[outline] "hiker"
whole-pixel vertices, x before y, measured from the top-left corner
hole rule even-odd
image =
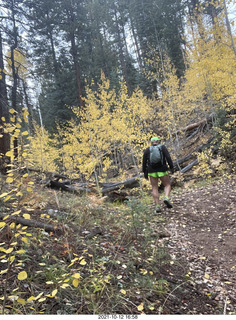
[[[169,197],[171,190],[171,186],[167,163],[168,163],[170,171],[173,173],[174,172],[173,163],[170,155],[165,145],[160,144],[160,139],[157,137],[151,137],[151,146],[147,148],[144,152],[143,157],[142,170],[144,173],[144,177],[148,180],[149,176],[152,188],[152,193],[155,204],[155,213],[161,212],[161,207],[159,203],[158,181],[159,177],[164,187],[164,191],[165,195],[164,200],[165,205],[169,208],[173,207]]]

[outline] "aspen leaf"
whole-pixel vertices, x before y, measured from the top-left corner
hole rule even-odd
[[[6,180],[7,183],[11,183],[15,180],[11,177],[8,177]]]
[[[6,250],[5,253],[8,254],[12,252],[13,250],[13,248],[10,248]]]
[[[57,289],[56,289],[52,291],[51,296],[51,297],[55,297],[58,291]]]
[[[210,280],[210,275],[206,273],[205,272],[204,278],[208,280],[209,278]]]
[[[28,131],[24,131],[23,133],[22,131],[22,135],[28,135],[29,134]]]
[[[30,220],[31,218],[32,217],[28,214],[23,214],[23,217],[26,219]]]
[[[73,286],[76,288],[77,288],[79,284],[79,280],[75,278],[72,282]]]
[[[12,197],[9,195],[2,201],[6,202]]]
[[[27,238],[26,237],[22,237],[21,240],[26,244],[30,243],[29,242]]]
[[[27,301],[28,302],[30,302],[36,299],[36,297],[34,296],[32,296],[28,298]]]
[[[15,227],[15,223],[14,222],[10,224],[10,229],[14,229]]]
[[[80,274],[81,273],[76,273],[71,276],[75,278],[75,279],[79,279],[81,277]]]
[[[51,281],[47,281],[46,284],[53,284],[53,282]]]
[[[22,212],[20,211],[22,210],[17,210],[19,211],[16,211],[10,215],[14,216],[12,215],[17,215]]]
[[[121,288],[120,292],[125,295],[126,295],[126,290],[122,289]]]
[[[86,259],[82,259],[80,262],[80,265],[86,265],[87,264],[85,260]]]
[[[46,300],[46,298],[41,298],[37,301],[42,302]]]
[[[0,274],[3,274],[7,273],[8,269],[7,269],[0,271]]]
[[[0,195],[0,198],[5,197],[7,194],[8,196],[8,193],[4,193]]]
[[[0,222],[0,228],[4,227],[6,224],[5,222]]]
[[[28,177],[28,173],[27,173],[23,175],[24,179],[26,177]]]
[[[33,191],[34,190],[30,187],[27,187],[27,192],[32,193]]]
[[[70,286],[69,284],[65,283],[60,286],[60,287],[64,289]]]
[[[138,311],[143,311],[144,307],[143,303],[142,303],[137,307]]]
[[[12,108],[8,111],[12,114],[16,112],[13,108]]]
[[[25,280],[27,277],[27,273],[24,271],[23,271],[19,273],[18,276],[18,280]]]
[[[17,302],[23,305],[25,305],[26,302],[25,299],[19,298],[18,297]]]
[[[40,298],[43,294],[43,292],[42,292],[34,299],[36,300]]]
[[[5,117],[1,117],[1,119],[4,123],[6,121]]]
[[[21,254],[25,253],[26,251],[22,249],[17,251],[16,252],[16,253]]]

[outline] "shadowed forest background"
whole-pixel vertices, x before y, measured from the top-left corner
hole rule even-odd
[[[152,205],[149,185],[140,173],[143,151],[148,145],[152,135],[158,135],[167,146],[173,159],[175,172],[171,183],[178,190],[216,181],[229,181],[234,186],[236,152],[235,106],[236,96],[235,0],[37,0],[0,0],[0,165],[1,177],[0,242],[1,288],[0,298],[3,303],[0,312],[24,314],[29,313],[110,313],[178,313],[174,306],[167,306],[174,284],[179,287],[179,283],[169,281],[161,267],[169,263],[170,273],[176,272],[181,280],[180,269],[174,270],[175,265],[164,244],[153,244],[153,223],[148,221]],[[210,313],[227,313],[236,311],[224,295],[223,306],[211,305]],[[180,313],[201,313],[201,305],[197,308],[180,308]],[[161,226],[158,230],[159,239],[166,238]],[[194,281],[188,272],[182,283]],[[158,226],[167,221],[158,218]],[[102,238],[102,244],[96,244],[98,237]],[[129,289],[125,288],[125,282],[130,283]],[[201,302],[210,295],[208,291]],[[180,207],[177,214],[183,214]],[[107,226],[105,232],[100,226]],[[137,271],[139,276],[133,280]],[[203,308],[202,313],[210,311]]]

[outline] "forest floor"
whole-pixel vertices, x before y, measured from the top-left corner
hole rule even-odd
[[[94,195],[79,196],[40,188],[24,201],[22,213],[30,211],[32,219],[62,226],[64,234],[58,234],[29,227],[23,242],[17,244],[17,249],[22,248],[26,251],[20,258],[19,263],[9,269],[8,279],[16,279],[9,282],[3,275],[0,279],[1,295],[7,297],[4,313],[9,314],[139,314],[210,314],[214,315],[225,314],[236,314],[236,182],[234,178],[227,181],[217,181],[200,185],[186,185],[182,189],[173,187],[172,198],[174,206],[171,210],[163,206],[161,214],[154,216],[150,187],[146,194],[146,201],[133,196],[127,203],[111,203]],[[23,281],[17,281],[16,276],[20,270],[25,270],[29,277]],[[1,234],[1,242],[9,240],[9,229],[4,228]],[[3,271],[5,263],[2,259],[0,266]],[[15,239],[11,233],[10,246]],[[73,281],[76,273],[79,283]],[[27,235],[28,241],[24,240]]]
[[[168,221],[165,227],[171,235],[168,244],[169,252],[186,265],[188,266],[189,277],[191,278],[197,291],[190,292],[186,295],[181,296],[175,290],[175,295],[182,300],[181,308],[198,311],[196,313],[218,313],[220,308],[223,313],[227,314],[231,313],[236,314],[236,179],[228,181],[218,182],[207,186],[190,189],[185,189],[178,195],[173,195],[174,208],[170,209],[165,209],[165,214]],[[202,298],[202,293],[205,293],[215,305],[208,302]],[[172,302],[169,298],[169,308],[173,310]],[[176,278],[178,270],[175,270],[175,278]]]

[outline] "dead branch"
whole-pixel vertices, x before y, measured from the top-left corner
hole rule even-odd
[[[21,224],[25,226],[34,227],[38,228],[43,229],[48,232],[58,232],[62,233],[63,231],[59,226],[55,225],[48,224],[34,220],[25,219],[21,217],[15,216],[9,216],[9,218],[8,219],[15,222],[19,224]],[[0,213],[0,217],[2,220],[5,216],[5,215]]]

